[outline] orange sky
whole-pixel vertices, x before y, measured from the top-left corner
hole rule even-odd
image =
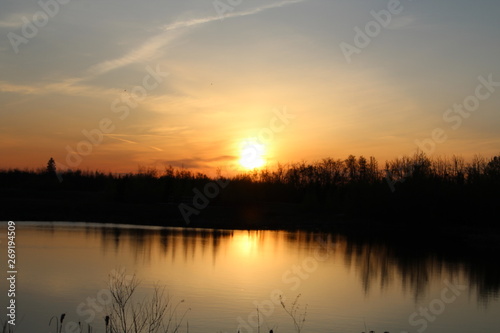
[[[274,165],[278,162],[314,161],[326,157],[345,158],[350,154],[376,157],[380,162],[414,152],[420,142],[429,155],[458,154],[468,158],[476,153],[491,156],[500,152],[500,83],[498,35],[500,28],[497,16],[499,4],[491,1],[400,2],[398,7],[390,7],[388,0],[371,2],[287,0],[244,2],[223,13],[209,2],[194,1],[180,3],[90,2],[61,4],[56,15],[48,16],[47,23],[32,20],[44,9],[35,4],[11,2],[0,4],[0,34],[6,36],[0,42],[0,168],[42,168],[52,156],[60,167],[122,172],[136,171],[138,166],[154,166],[161,170],[166,165],[181,166],[211,173],[218,167],[228,171],[244,169],[240,161],[256,158],[247,166]],[[39,26],[36,34],[29,35],[22,17]],[[473,112],[453,107],[466,103]],[[430,141],[436,128],[442,131]],[[356,52],[346,54],[346,45]]]

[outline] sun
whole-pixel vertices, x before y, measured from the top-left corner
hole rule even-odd
[[[266,162],[265,157],[265,146],[256,140],[248,139],[243,142],[240,154],[240,158],[239,162],[241,166],[247,169],[253,169],[258,168],[264,166]]]

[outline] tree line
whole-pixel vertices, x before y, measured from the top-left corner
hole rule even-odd
[[[382,221],[419,220],[423,223],[438,220],[446,224],[492,224],[490,216],[498,217],[500,193],[500,156],[486,158],[478,155],[467,161],[459,156],[429,158],[421,151],[411,156],[405,156],[387,161],[381,167],[375,158],[350,155],[344,159],[325,158],[319,161],[278,164],[272,168],[261,168],[225,177],[220,171],[215,177],[181,168],[167,166],[162,170],[152,167],[140,167],[135,173],[117,174],[94,171],[73,170],[59,171],[53,159],[49,160],[46,167],[35,170],[24,170],[16,169],[0,170],[0,188],[4,194],[10,191],[44,191],[50,199],[51,194],[61,192],[71,196],[83,192],[96,194],[101,200],[126,203],[172,203],[189,202],[193,196],[193,189],[202,189],[207,184],[221,178],[229,184],[209,202],[212,206],[260,204],[293,204],[305,213],[320,216],[344,215],[362,218],[370,218]]]

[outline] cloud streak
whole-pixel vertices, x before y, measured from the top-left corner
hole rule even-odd
[[[154,161],[156,162],[168,166],[191,169],[202,168],[209,167],[212,163],[221,162],[228,162],[233,161],[238,157],[229,155],[222,155],[211,158],[188,158],[172,160],[160,159]]]
[[[22,19],[24,17],[30,17],[30,14],[26,13],[19,13],[15,14],[12,14],[5,18],[0,20],[0,28],[2,28],[17,29],[22,27],[24,23]]]
[[[203,18],[192,19],[188,20],[175,22],[171,24],[167,25],[163,27],[164,31],[168,31],[175,30],[182,28],[191,27],[200,25],[227,18],[243,17],[244,16],[254,15],[269,9],[280,8],[289,5],[304,2],[307,0],[285,0],[283,1],[274,3],[251,9],[244,11],[230,13],[224,16],[211,16]]]
[[[120,137],[127,136],[125,137],[136,136],[144,136],[142,135],[133,135],[113,134],[105,134],[105,136],[118,141],[124,142],[130,144],[136,144],[147,147],[156,151],[162,152],[164,150],[163,149],[153,146],[145,144],[144,144],[130,140],[124,139]]]
[[[285,0],[282,1],[243,11],[230,13],[222,17],[217,15],[180,21],[175,22],[161,27],[162,33],[152,37],[137,48],[118,58],[102,62],[91,67],[89,70],[92,76],[101,75],[112,70],[137,62],[152,58],[161,48],[167,45],[180,36],[180,34],[174,35],[170,32],[188,28],[192,28],[226,18],[233,18],[254,15],[264,11],[276,8],[280,8],[289,5],[308,1],[306,0]]]
[[[89,68],[90,77],[98,76],[110,71],[138,62],[152,58],[158,50],[167,45],[180,35],[174,35],[164,32],[151,38],[136,49],[133,50],[118,58],[102,62]]]
[[[48,84],[44,83],[34,83],[30,85],[16,84],[0,80],[0,91],[6,93],[13,93],[23,95],[44,95],[54,93],[63,93],[68,95],[81,96],[94,97],[99,94],[116,94],[119,89],[105,89],[101,87],[96,87],[80,84],[82,79],[71,78],[73,79],[67,79],[60,82],[52,83]]]
[[[139,46],[117,58],[100,62],[90,67],[86,70],[87,74],[77,78],[69,78],[60,82],[47,85],[46,84],[40,85],[36,84],[30,85],[18,85],[0,80],[0,91],[31,95],[35,95],[44,94],[48,92],[63,92],[70,95],[87,95],[91,96],[98,92],[103,93],[100,89],[84,85],[82,83],[116,69],[135,63],[143,62],[151,59],[155,57],[160,49],[168,45],[184,33],[186,28],[192,28],[224,19],[254,15],[270,9],[279,8],[289,5],[308,1],[306,0],[285,0],[278,2],[243,11],[230,13],[223,17],[219,16],[210,16],[202,18],[191,19],[179,21],[160,27],[161,33],[151,37]],[[12,26],[16,21],[12,19],[0,21],[0,26]],[[116,93],[111,90],[107,93]]]

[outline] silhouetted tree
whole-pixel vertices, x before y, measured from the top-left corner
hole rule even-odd
[[[56,172],[56,164],[53,158],[51,157],[47,163],[46,172],[48,174],[55,174]]]
[[[495,156],[490,160],[486,166],[485,171],[486,174],[491,177],[496,177],[500,176],[500,156]]]
[[[345,165],[347,172],[349,176],[350,181],[354,181],[357,180],[358,168],[358,164],[355,156],[353,155],[349,155],[347,159],[345,161]]]
[[[358,164],[359,176],[361,181],[366,181],[368,177],[368,163],[365,157],[364,156],[360,156],[358,159]]]

